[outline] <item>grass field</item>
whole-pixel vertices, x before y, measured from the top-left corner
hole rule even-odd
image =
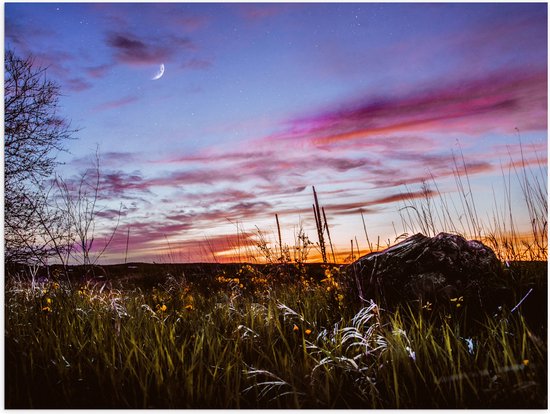
[[[143,277],[121,279],[122,266],[112,268],[110,280],[81,283],[59,281],[29,282],[23,278],[12,278],[6,283],[5,308],[5,408],[501,408],[547,408],[547,383],[546,300],[529,296],[517,310],[502,308],[489,315],[470,315],[455,297],[443,311],[413,305],[390,311],[373,304],[347,300],[339,282],[343,275],[339,267],[316,265],[254,266],[246,265],[209,265],[199,266],[164,266],[145,265]],[[529,286],[546,292],[546,264],[529,271],[527,264],[514,264],[509,274],[523,283],[518,289],[518,302]]]

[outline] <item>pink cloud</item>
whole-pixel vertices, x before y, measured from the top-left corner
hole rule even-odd
[[[86,79],[78,78],[71,78],[69,79],[64,80],[64,83],[67,88],[72,91],[78,92],[92,88],[92,84],[85,80]]]
[[[91,109],[96,112],[108,110],[117,109],[128,105],[138,101],[140,97],[134,96],[128,96],[113,101],[109,101],[96,106]]]
[[[182,68],[187,69],[201,70],[210,68],[212,66],[212,62],[210,60],[198,59],[194,58],[189,60],[185,62],[181,65]]]
[[[162,261],[167,260],[181,262],[209,262],[213,261],[230,262],[237,260],[237,253],[226,254],[230,251],[254,252],[256,243],[255,234],[248,232],[241,232],[237,234],[224,234],[182,241],[178,241],[170,231],[183,229],[181,227],[158,224],[129,223],[119,229],[109,246],[108,253],[114,257],[119,257],[125,254],[128,245],[128,257],[139,257],[139,261]],[[101,241],[97,248],[102,249]],[[113,262],[120,262],[119,258]]]
[[[268,18],[279,15],[288,9],[288,5],[282,4],[270,4],[266,3],[262,4],[253,4],[249,3],[240,5],[239,10],[240,14],[246,19],[250,21],[262,21]]]
[[[96,66],[87,68],[86,71],[89,76],[93,78],[100,78],[104,77],[113,66],[112,64],[103,64]]]
[[[326,213],[331,216],[346,215],[353,215],[362,213],[374,213],[380,211],[379,206],[407,200],[429,197],[432,197],[436,194],[431,190],[426,193],[421,191],[415,192],[401,192],[378,198],[372,200],[351,202],[347,202],[329,203],[324,206]],[[295,215],[299,214],[303,215],[312,214],[312,207],[308,207],[306,208],[281,210],[277,213],[288,215]],[[324,197],[328,195],[323,192]],[[343,192],[341,190],[336,191]]]
[[[190,262],[210,261],[221,262],[236,262],[246,260],[252,260],[257,253],[257,242],[256,237],[253,233],[245,232],[237,234],[219,235],[206,237],[202,240],[193,240],[176,243],[172,245],[170,251],[164,249],[163,254],[178,257]]]
[[[193,228],[195,229],[203,227],[208,228],[214,223],[227,223],[227,221],[241,220],[252,216],[257,218],[262,216],[268,216],[272,214],[272,207],[270,203],[257,199],[242,200],[231,205],[222,207],[201,207],[205,204],[199,198],[200,202],[195,204],[189,203],[185,211],[179,212],[175,212],[166,216],[166,220],[172,221],[193,223]]]
[[[403,133],[420,132],[437,132],[444,133],[448,131],[475,134],[497,131],[512,131],[517,127],[525,131],[536,130],[545,130],[547,126],[547,79],[546,72],[527,73],[523,72],[503,72],[487,77],[459,83],[439,86],[413,94],[381,98],[368,98],[361,102],[344,104],[338,109],[291,121],[290,126],[286,132],[267,138],[273,141],[286,141],[305,140],[317,145],[331,144],[341,141]]]
[[[548,150],[548,145],[546,139],[545,140],[537,142],[524,143],[500,144],[493,145],[491,149],[494,155],[502,159],[508,159],[511,157],[516,157],[521,156],[522,152],[526,156],[532,156],[538,154],[546,154]]]
[[[200,30],[204,28],[209,24],[210,20],[205,16],[191,16],[187,15],[182,17],[180,13],[176,13],[172,15],[171,19],[172,25],[173,23],[177,29],[183,29],[188,32],[192,32]]]
[[[135,171],[131,173],[128,173],[120,171],[109,171],[107,172],[103,172],[100,176],[100,194],[106,198],[132,198],[132,193],[139,192],[149,192],[149,187],[139,171]]]

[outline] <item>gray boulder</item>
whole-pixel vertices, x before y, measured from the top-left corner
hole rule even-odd
[[[468,304],[481,310],[491,310],[502,301],[506,300],[507,292],[502,289],[502,265],[492,250],[479,241],[473,240],[469,241],[458,235],[441,233],[434,237],[428,237],[419,233],[383,251],[369,254],[360,258],[346,269],[348,286],[354,294],[365,299],[372,299],[385,306],[415,302],[425,306],[429,301],[433,306],[444,305],[457,307]]]

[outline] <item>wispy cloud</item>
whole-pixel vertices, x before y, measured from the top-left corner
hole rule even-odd
[[[190,262],[212,261],[227,262],[235,261],[239,252],[253,252],[256,244],[255,234],[248,232],[242,232],[238,234],[219,234],[194,238],[190,240],[178,240],[177,234],[182,231],[189,230],[185,224],[170,224],[155,222],[150,223],[136,222],[130,222],[120,227],[109,246],[108,254],[118,258],[112,261],[120,263],[120,255],[125,254],[127,246],[130,260],[134,256],[139,257],[140,260],[161,262],[165,261]]]
[[[206,28],[210,22],[210,19],[206,16],[199,16],[197,15],[193,16],[188,13],[182,14],[177,12],[175,13],[171,12],[169,16],[169,20],[172,25],[176,28],[188,32],[192,32],[200,30]]]
[[[116,109],[129,105],[138,101],[140,97],[134,96],[128,96],[115,100],[106,102],[98,105],[92,108],[92,111],[97,112],[109,110]]]
[[[512,131],[517,127],[525,131],[543,130],[547,128],[546,108],[547,94],[547,77],[545,72],[530,73],[516,71],[498,73],[479,79],[475,79],[465,82],[434,86],[429,90],[422,90],[416,93],[403,96],[379,97],[368,97],[357,102],[343,103],[338,108],[291,121],[287,131],[271,137],[272,141],[285,141],[306,140],[318,145],[334,143],[341,141],[404,133],[435,132],[444,133],[448,131],[476,134],[498,131]]]
[[[104,197],[119,198],[130,198],[137,193],[149,192],[150,187],[139,171],[135,171],[128,173],[121,171],[108,171],[102,173],[100,177],[100,185],[101,193]]]
[[[86,68],[86,72],[90,77],[95,78],[101,78],[105,76],[113,67],[115,65],[109,64],[103,64],[95,66]]]
[[[161,37],[154,39],[149,38],[145,39],[138,37],[135,33],[127,32],[112,32],[107,35],[107,45],[111,47],[114,52],[115,59],[119,62],[134,65],[156,64],[167,60],[173,56],[179,48],[194,49],[194,45],[189,38],[172,35]]]
[[[64,85],[71,91],[78,92],[86,90],[91,88],[93,85],[85,79],[81,78],[71,78],[64,81]]]
[[[262,4],[250,4],[242,4],[238,6],[239,14],[247,20],[255,22],[264,20],[278,15],[286,11],[290,7],[285,4],[270,4],[266,3]]]
[[[204,70],[210,68],[213,64],[211,60],[193,58],[181,64],[181,68],[187,69],[200,70]]]

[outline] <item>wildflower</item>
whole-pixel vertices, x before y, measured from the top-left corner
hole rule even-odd
[[[311,329],[306,329],[305,332],[306,335],[310,335],[312,331]]]
[[[344,295],[342,294],[338,294],[337,298],[339,302],[343,302],[344,298]]]
[[[528,359],[524,359],[522,362],[522,363],[524,366],[528,366],[529,365],[529,361]]]
[[[55,282],[52,284],[52,287],[54,290],[59,289],[60,286],[59,283]]]
[[[457,308],[461,307],[463,300],[463,296],[461,296],[459,297],[451,298],[450,301],[455,303],[455,305]]]
[[[43,306],[42,311],[43,311],[47,313],[51,313],[52,311],[52,309],[48,306],[44,307]]]
[[[293,331],[296,332],[300,329],[299,328],[295,323],[293,326]]]
[[[432,303],[428,301],[427,301],[425,305],[423,306],[422,307],[422,308],[428,310],[426,311],[431,311],[432,309]]]
[[[52,302],[52,299],[48,297],[47,299],[46,297],[46,302],[49,306]]]
[[[193,305],[191,304],[189,304],[185,306],[185,309],[190,311],[193,310]]]
[[[332,277],[332,273],[330,269],[326,269],[325,272],[326,279],[327,278],[331,279],[330,278]]]
[[[161,312],[165,312],[167,310],[167,306],[164,304],[161,305],[157,304],[157,311]]]

